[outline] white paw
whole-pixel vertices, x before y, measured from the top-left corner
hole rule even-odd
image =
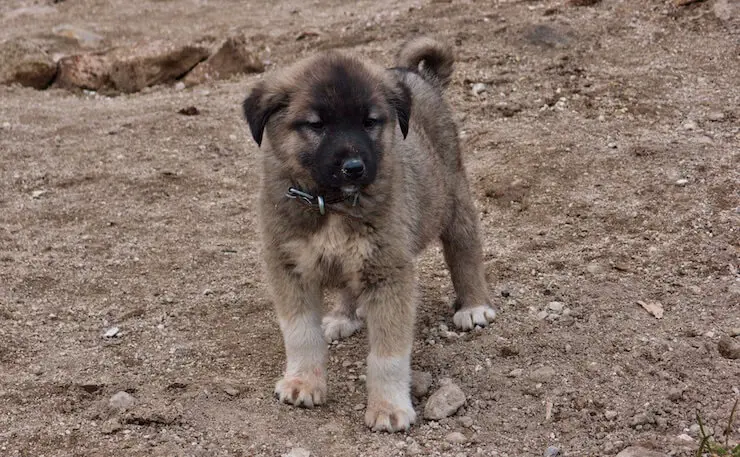
[[[365,424],[374,431],[380,431],[395,432],[408,430],[415,421],[416,414],[409,400],[406,404],[398,405],[385,401],[369,402],[367,408],[365,415]]]
[[[453,321],[457,328],[464,330],[471,330],[477,326],[485,327],[495,319],[496,311],[489,306],[485,305],[466,308],[461,309],[454,314]]]
[[[327,394],[326,380],[311,376],[305,376],[301,377],[295,376],[285,377],[276,383],[275,390],[275,394],[281,402],[308,408],[312,408],[325,402]]]
[[[352,319],[343,315],[333,314],[329,314],[322,319],[322,328],[325,341],[329,343],[335,340],[348,337],[362,327],[362,321],[358,319]]]

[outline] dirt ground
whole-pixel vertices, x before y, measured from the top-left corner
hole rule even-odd
[[[671,455],[692,456],[699,444],[685,439],[698,411],[719,436],[740,391],[740,362],[720,355],[717,342],[740,326],[740,31],[714,15],[712,0],[677,8],[662,0],[607,0],[590,7],[573,7],[560,0],[436,1],[343,1],[147,0],[13,0],[0,3],[1,38],[26,37],[43,44],[52,54],[80,51],[49,32],[56,24],[74,24],[105,36],[107,46],[163,38],[184,42],[245,32],[268,65],[268,72],[180,90],[164,86],[118,97],[0,86],[0,456],[279,456],[301,446],[316,456],[540,456],[553,445],[565,456],[612,456],[628,445],[643,444]],[[282,342],[263,279],[255,231],[255,198],[259,177],[257,150],[241,117],[240,105],[249,85],[274,68],[321,49],[348,47],[389,66],[400,43],[423,32],[453,43],[458,61],[448,97],[457,113],[467,164],[481,212],[488,277],[499,315],[492,327],[456,338],[445,338],[438,326],[451,324],[453,290],[437,245],[420,258],[421,300],[412,366],[434,376],[433,391],[446,376],[462,387],[468,400],[456,416],[436,422],[421,421],[407,434],[374,434],[363,426],[365,332],[330,348],[329,404],[312,410],[294,409],[273,399],[272,390],[285,362]],[[119,390],[133,395],[135,403],[126,413],[113,411],[108,400]],[[663,304],[664,318],[655,318],[636,302]],[[559,317],[538,315],[554,300],[565,305]],[[468,441],[453,445],[444,438],[452,431],[462,432]],[[177,110],[196,105],[201,115],[183,116]],[[121,330],[114,339],[102,336],[114,325]],[[474,83],[486,83],[487,91],[474,95]],[[731,439],[740,439],[737,422]]]

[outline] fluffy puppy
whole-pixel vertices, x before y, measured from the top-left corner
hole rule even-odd
[[[442,93],[452,74],[453,59],[450,49],[424,36],[406,43],[398,54],[396,68],[384,69],[349,54],[331,51],[302,60],[256,84],[242,105],[254,140],[262,146],[262,183],[258,206],[266,271],[285,344],[287,367],[274,392],[283,402],[310,408],[326,401],[327,341],[353,333],[360,325],[358,310],[366,317],[370,348],[367,364],[368,401],[364,422],[374,430],[398,431],[407,429],[416,420],[410,397],[410,359],[417,299],[415,259],[432,240],[441,240],[457,297],[453,321],[462,331],[486,325],[496,316],[490,304],[484,272],[478,222],[460,152],[456,127]],[[324,288],[340,288],[341,301],[322,321],[322,297]]]

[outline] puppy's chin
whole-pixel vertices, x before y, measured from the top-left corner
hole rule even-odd
[[[349,195],[357,193],[360,189],[358,186],[354,185],[345,185],[340,188],[341,192],[345,194]]]

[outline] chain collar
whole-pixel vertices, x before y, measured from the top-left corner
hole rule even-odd
[[[327,204],[328,205],[352,200],[352,208],[357,205],[359,198],[359,191],[345,195],[344,197],[334,200],[327,201],[322,195],[312,195],[304,191],[298,189],[294,187],[290,187],[285,195],[287,198],[299,200],[310,206],[318,208],[321,215],[326,215]]]

